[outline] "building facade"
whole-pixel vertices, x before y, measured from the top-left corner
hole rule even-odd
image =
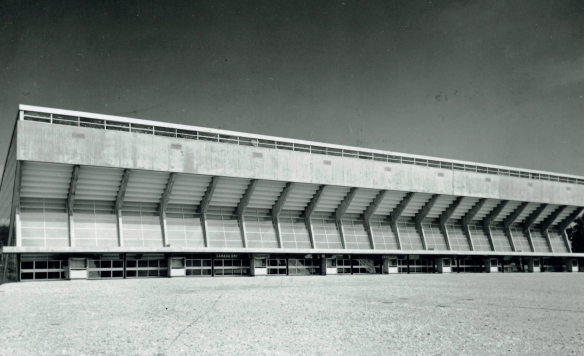
[[[578,271],[578,263],[584,254],[573,253],[565,230],[584,210],[584,177],[565,175],[336,145],[88,113],[20,105],[0,187],[0,224],[8,230],[2,251],[4,277],[9,280],[25,280],[158,277],[169,276],[302,275],[377,273],[405,273]]]

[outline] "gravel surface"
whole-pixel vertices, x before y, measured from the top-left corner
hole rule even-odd
[[[332,276],[232,278],[191,278],[13,283],[0,285],[0,355],[147,355],[239,354],[268,355],[308,354],[325,355],[339,354],[412,355],[583,355],[584,273],[543,273],[539,274],[483,274]]]

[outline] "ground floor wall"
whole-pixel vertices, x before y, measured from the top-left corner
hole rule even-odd
[[[6,255],[4,261],[7,265],[6,281],[20,281],[98,279],[150,278],[169,277],[218,277],[322,275],[393,274],[439,273],[506,273],[529,272],[573,272],[584,271],[580,265],[584,260],[579,258],[539,257],[519,257],[515,256],[491,257],[485,256],[403,255],[279,254],[220,253],[109,253],[107,254],[14,254]]]

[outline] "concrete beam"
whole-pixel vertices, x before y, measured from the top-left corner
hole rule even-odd
[[[314,213],[318,203],[322,197],[326,187],[325,185],[321,185],[307,206],[304,212],[304,214],[305,218],[310,219],[310,218],[313,214]]]
[[[10,214],[9,233],[7,244],[9,246],[13,246],[13,241],[15,238],[14,246],[18,247],[22,246],[21,239],[19,218],[20,212],[20,196],[22,181],[22,161],[17,160],[15,170],[15,179],[13,188],[12,205]],[[3,277],[6,277],[8,263],[7,258],[3,257],[4,263]],[[2,251],[4,254],[4,249]]]
[[[565,229],[562,229],[561,232],[563,240],[568,252],[571,253],[572,253],[572,251],[571,244],[569,238]]]
[[[504,200],[487,215],[483,221],[484,226],[489,226],[500,214],[507,205],[508,205],[509,201],[508,200]]]
[[[439,194],[435,194],[416,215],[414,219],[416,224],[420,224],[423,219],[428,215],[432,208],[435,204],[440,196]]]
[[[238,205],[236,212],[242,237],[243,247],[247,248],[248,244],[247,243],[247,235],[245,225],[245,219],[244,215],[247,209],[252,196],[258,184],[258,179],[251,180],[251,181]]]
[[[307,229],[309,233],[309,236],[313,250],[316,247],[314,235],[314,232],[311,221],[310,219],[314,212],[318,203],[320,200],[326,187],[325,185],[321,185],[309,203],[304,212],[305,222]]]
[[[341,240],[342,245],[346,250],[346,241],[344,232],[344,228],[342,220],[350,204],[358,191],[358,188],[351,188],[349,192],[345,197],[335,212],[335,217],[337,224],[337,226]]]
[[[473,239],[472,241],[472,234],[470,229],[468,225],[463,223],[463,229],[467,238],[468,243],[471,251],[475,251]]]
[[[274,217],[279,215],[283,208],[290,194],[294,188],[296,184],[297,183],[290,182],[288,183],[287,183],[284,189],[281,193],[277,200],[272,209],[272,216]]]
[[[421,240],[423,247],[424,250],[427,250],[428,248],[424,230],[422,226],[421,221],[420,222],[416,222],[416,224],[415,225],[419,235],[420,235]]]
[[[202,214],[206,214],[207,212],[213,195],[219,180],[219,177],[215,176],[213,176],[211,181],[200,204],[199,209],[200,213]]]
[[[78,165],[74,165],[68,193],[67,202],[67,206],[68,214],[71,215],[73,214],[73,210],[76,188],[79,178],[80,166]]]
[[[441,225],[445,225],[449,220],[452,216],[458,207],[460,206],[464,199],[464,197],[458,197],[441,215],[439,220]]]
[[[566,210],[568,206],[564,205],[559,207],[539,225],[542,230],[546,230],[549,229],[556,219]]]
[[[391,228],[393,231],[396,238],[397,246],[398,244],[398,249],[401,250],[403,249],[402,246],[400,234],[399,230],[397,226],[397,222],[392,222],[390,221]]]
[[[158,211],[161,212],[165,212],[167,208],[170,198],[175,181],[177,176],[177,172],[172,172],[169,177],[165,188],[160,201],[159,204]]]
[[[115,206],[115,210],[117,211],[122,209],[125,195],[130,176],[131,176],[131,170],[129,169],[125,169],[123,175],[118,192],[116,199]]]
[[[551,243],[551,239],[549,235],[549,231],[546,229],[545,229],[542,231],[547,243],[549,251],[553,253],[554,251],[553,245]]]
[[[483,227],[487,236],[490,246],[492,251],[496,251],[496,250],[492,235],[492,232],[490,228],[490,225],[484,225]]]
[[[273,224],[276,232],[276,236],[278,241],[279,248],[283,248],[283,245],[281,233],[281,228],[279,219],[279,215],[281,212],[291,192],[295,188],[295,183],[290,182],[286,184],[284,189],[281,193],[273,207],[271,212],[272,216]]]
[[[248,206],[252,196],[256,188],[259,181],[260,180],[254,179],[252,179],[245,192],[238,205],[237,210],[237,215],[238,217],[242,217],[247,209]]]
[[[394,209],[391,213],[390,215],[390,219],[389,219],[391,223],[396,223],[399,218],[407,207],[410,202],[414,196],[415,194],[414,192],[410,192],[406,194],[406,195],[402,200]]]
[[[579,207],[569,216],[560,223],[558,224],[558,228],[562,231],[566,230],[573,222],[576,218],[577,219],[584,210],[584,207]]]
[[[166,186],[160,200],[158,208],[162,233],[163,242],[163,246],[167,248],[168,242],[168,236],[166,216],[166,211],[168,204],[177,175],[178,174],[172,171],[169,176]]]
[[[68,226],[69,246],[75,247],[74,224],[73,213],[74,203],[76,188],[78,182],[80,169],[80,165],[73,166],[73,170],[68,193],[67,202],[68,222]]]
[[[528,230],[532,227],[534,223],[539,217],[546,208],[547,208],[548,204],[542,204],[525,219],[524,225],[524,229]]]
[[[462,224],[464,225],[468,225],[480,211],[486,203],[487,199],[483,198],[478,201],[465,215],[462,219]]]
[[[533,241],[530,230],[528,229],[524,229],[524,233],[526,234],[531,251],[529,252],[535,252],[535,248],[533,242]],[[517,250],[514,241],[513,242],[513,251],[517,252]],[[512,238],[512,234],[509,229],[509,234]]]
[[[335,217],[337,220],[341,220],[345,214],[350,204],[354,198],[359,189],[360,188],[351,188],[349,192],[345,197],[335,212]]]
[[[211,200],[219,180],[220,177],[214,176],[209,184],[209,185],[202,200],[199,207],[199,211],[201,215],[201,222],[203,233],[205,247],[209,247],[208,232],[208,228],[206,216]]]
[[[526,208],[528,204],[527,202],[524,202],[503,221],[503,223],[505,230],[508,230],[509,228],[517,219]]]
[[[372,217],[379,206],[380,203],[382,202],[388,191],[386,190],[381,190],[378,194],[374,199],[372,203],[368,206],[363,214],[365,227],[372,249],[376,249],[373,233],[370,223],[370,218]]]

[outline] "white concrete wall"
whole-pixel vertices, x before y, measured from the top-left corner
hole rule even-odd
[[[584,206],[584,185],[573,184],[441,169],[418,166],[289,151],[165,137],[78,127],[55,125],[26,121],[18,121],[18,159],[34,161],[162,171],[169,171],[210,175],[334,185],[491,198],[566,205]],[[261,159],[253,154],[262,154]],[[170,145],[181,145],[175,149]],[[330,160],[330,165],[323,163]]]

